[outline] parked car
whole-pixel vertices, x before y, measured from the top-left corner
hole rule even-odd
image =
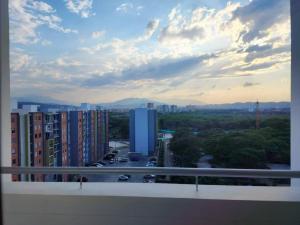
[[[101,161],[96,162],[103,165],[104,167],[106,164],[106,163],[100,160]]]
[[[123,157],[119,157],[118,160],[120,162],[128,162],[128,158]]]
[[[154,167],[156,164],[152,162],[147,162],[146,167]]]
[[[99,163],[93,163],[88,166],[90,167],[103,167],[103,165]]]
[[[126,177],[131,178],[131,175],[129,174],[124,174],[124,176],[128,176]]]
[[[110,164],[114,164],[115,160],[113,159],[112,158],[109,162]]]
[[[118,181],[128,181],[129,178],[128,177],[124,175],[120,175],[118,179]]]
[[[156,177],[156,175],[145,175],[144,178],[146,180],[155,179]]]

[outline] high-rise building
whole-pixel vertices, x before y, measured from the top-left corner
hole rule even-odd
[[[85,164],[102,160],[104,155],[109,151],[109,126],[108,121],[109,117],[107,111],[98,111],[94,110],[84,111],[56,112],[29,112],[23,109],[17,109],[15,113],[11,113],[11,136],[12,146],[11,150],[13,166],[51,167],[82,166]],[[67,181],[70,176],[64,175],[51,175],[34,174],[30,175],[13,176],[13,180],[46,181]]]
[[[170,110],[170,109],[169,105],[163,104],[165,105],[159,105],[157,108],[158,112],[164,113],[168,113]]]
[[[139,108],[130,111],[130,151],[140,153],[145,156],[152,155],[154,152],[156,147],[157,131],[157,115],[156,110],[149,109],[143,108]]]
[[[71,111],[70,114],[70,166],[83,166],[83,128],[82,124],[83,120],[83,112],[81,111]]]
[[[170,108],[170,112],[174,113],[178,111],[178,109],[177,105],[171,105]]]
[[[61,112],[59,113],[58,114],[58,123],[59,143],[59,149],[57,153],[57,166],[60,167],[66,167],[70,165],[69,162],[69,156],[68,139],[69,135],[68,134],[68,113],[66,112]],[[64,174],[63,176],[62,174],[62,181],[68,181],[68,175]]]
[[[154,107],[154,103],[150,103],[152,102],[148,103],[147,104],[147,108],[149,109],[153,109]]]
[[[20,131],[19,120],[20,122],[19,114],[17,113],[11,113],[11,153],[12,165],[13,167],[17,167],[20,166]],[[20,180],[20,176],[15,174],[11,176],[13,181],[18,181]]]
[[[43,122],[43,113],[39,112],[33,112],[29,114],[30,116],[30,163],[32,167],[43,167],[44,165],[44,153]],[[44,181],[44,175],[42,174],[36,174],[31,176],[31,180],[38,181]]]
[[[96,154],[96,161],[103,159],[104,155],[109,151],[109,116],[108,111],[97,111],[97,116],[96,127],[97,127],[96,131],[97,131],[95,136],[96,136],[97,149]]]
[[[97,130],[96,131],[97,126],[96,122],[97,122],[96,118],[97,114],[97,111],[93,110],[87,112],[88,116],[87,131],[88,129],[89,136],[87,140],[88,141],[89,149],[89,156],[88,158],[89,162],[94,162],[97,160],[96,153],[96,144],[97,144],[96,140],[96,136]]]

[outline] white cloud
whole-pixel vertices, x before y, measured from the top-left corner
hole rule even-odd
[[[135,6],[133,3],[129,2],[125,3],[123,3],[116,8],[116,10],[117,12],[126,13],[132,12],[138,14],[136,15],[140,15],[144,8],[143,6],[139,5]]]
[[[41,43],[43,46],[48,46],[52,45],[52,42],[48,40],[42,40]]]
[[[96,32],[92,32],[92,38],[96,39],[101,37],[105,35],[106,32],[104,31],[94,31]]]
[[[21,49],[15,49],[11,51],[10,50],[10,55],[11,61],[10,59],[11,65],[10,63],[10,68],[12,72],[13,73],[22,70],[28,66],[29,66],[32,59],[32,57],[28,54],[27,54]]]
[[[96,14],[92,12],[92,10],[93,0],[65,0],[66,5],[67,9],[71,12],[79,15],[83,18],[87,18]]]
[[[75,33],[78,31],[67,28],[65,28],[61,25],[62,19],[56,15],[53,7],[46,3],[41,1],[27,0],[15,0],[9,1],[10,21],[10,30],[11,40],[13,43],[26,44],[32,44],[41,41],[41,38],[38,33],[38,28],[43,25],[46,25],[50,28],[60,32],[67,33]]]
[[[55,8],[54,10],[53,7],[46,3],[41,1],[33,1],[31,6],[29,7],[33,7],[32,8],[41,12],[49,13],[53,13],[55,12]]]

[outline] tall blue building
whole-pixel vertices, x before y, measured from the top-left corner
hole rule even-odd
[[[157,115],[156,110],[149,109],[145,108],[138,108],[130,111],[130,151],[140,153],[145,156],[152,155],[155,151],[157,136]]]

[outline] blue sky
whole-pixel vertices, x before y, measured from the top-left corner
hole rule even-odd
[[[216,0],[193,0],[178,1],[171,0],[131,1],[69,0],[10,0],[11,84],[11,97],[33,100],[54,101],[73,103],[88,102],[93,103],[110,102],[124,98],[139,97],[148,98],[165,102],[180,104],[218,103],[252,101],[286,101],[290,99],[290,48],[289,3],[285,0],[238,0],[234,1]]]

